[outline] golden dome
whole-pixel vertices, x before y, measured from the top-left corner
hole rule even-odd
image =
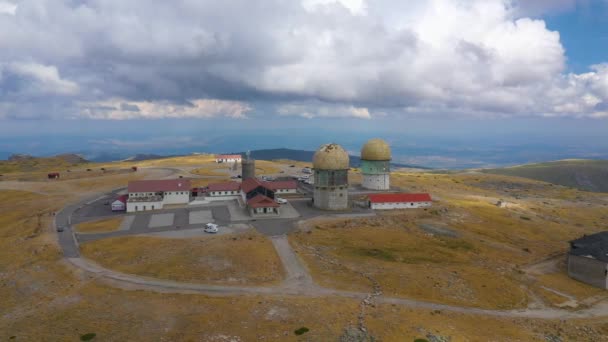
[[[333,144],[326,144],[321,146],[313,156],[313,168],[323,170],[345,170],[349,169],[349,155],[340,145],[331,143]]]
[[[364,144],[361,150],[361,160],[378,161],[386,161],[391,160],[391,151],[389,145],[384,140],[375,138],[368,141]]]

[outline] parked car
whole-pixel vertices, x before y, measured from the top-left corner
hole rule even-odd
[[[204,232],[207,233],[218,233],[219,229],[218,225],[213,223],[208,223],[205,225]]]
[[[287,200],[283,198],[277,197],[276,196],[275,201],[279,204],[286,204],[287,202]]]
[[[58,226],[56,230],[58,231],[56,232],[63,232],[65,229],[66,228],[62,226]]]

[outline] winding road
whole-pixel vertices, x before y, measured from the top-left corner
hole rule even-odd
[[[271,240],[284,266],[287,276],[281,284],[276,286],[229,286],[176,282],[127,274],[104,268],[93,262],[80,256],[78,243],[71,227],[71,217],[74,211],[87,203],[104,196],[110,195],[119,190],[115,190],[109,193],[101,194],[63,208],[55,217],[55,226],[65,226],[64,232],[58,232],[58,241],[66,260],[75,267],[93,275],[98,279],[118,288],[129,290],[141,290],[168,293],[202,294],[212,296],[264,295],[273,296],[306,296],[310,297],[337,296],[362,300],[370,294],[363,292],[354,292],[322,287],[315,284],[305,265],[291,247],[286,235],[272,236]],[[518,310],[496,310],[441,304],[412,299],[391,297],[381,295],[375,298],[376,302],[407,306],[405,307],[434,310],[442,310],[460,313],[500,317],[521,318],[562,319],[602,317],[608,316],[608,303],[604,301],[586,309],[577,311],[571,311],[554,308],[530,308]]]

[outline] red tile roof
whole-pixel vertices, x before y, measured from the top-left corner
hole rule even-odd
[[[241,155],[216,155],[215,158],[218,159],[241,159]]]
[[[268,197],[263,195],[257,195],[247,201],[247,205],[252,208],[261,208],[276,207],[280,207],[280,205],[275,202],[275,201]]]
[[[255,178],[246,178],[241,184],[241,188],[244,193],[248,193],[260,186],[264,186],[263,182],[262,182]]]
[[[191,187],[190,180],[188,179],[173,179],[171,180],[147,180],[133,181],[129,182],[128,187],[128,193],[141,192],[180,191],[190,191]]]
[[[291,180],[287,181],[273,181],[263,182],[263,184],[267,187],[272,190],[283,189],[297,189],[297,182],[294,180]]]
[[[115,201],[119,201],[123,203],[124,204],[126,204],[128,197],[128,195],[122,195],[118,197]]]
[[[211,184],[208,185],[208,191],[239,191],[241,187],[241,184],[237,182],[231,181],[230,182],[226,182]]]
[[[388,193],[386,194],[369,194],[368,197],[371,203],[391,203],[414,202],[432,202],[431,196],[427,193]]]

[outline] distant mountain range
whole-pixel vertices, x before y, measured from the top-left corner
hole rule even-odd
[[[598,192],[608,192],[608,160],[593,160],[572,159],[566,160],[532,164],[511,167],[492,169],[485,169],[480,171],[487,173],[522,177],[575,188],[585,191]]]
[[[271,149],[255,150],[250,152],[252,158],[262,160],[271,160],[286,159],[290,160],[308,162],[312,161],[315,151],[298,150],[282,148],[278,149]],[[350,155],[350,167],[359,167],[361,162],[360,157]],[[397,163],[391,163],[392,167],[407,168],[415,168],[428,169],[428,168],[419,166]],[[229,154],[240,154],[245,157],[246,152],[237,152]]]

